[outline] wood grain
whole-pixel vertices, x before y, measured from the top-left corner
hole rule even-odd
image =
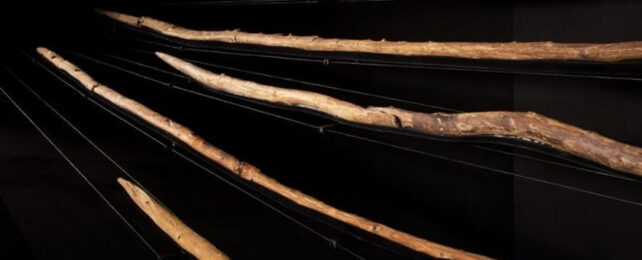
[[[642,41],[635,41],[611,43],[574,43],[536,42],[420,42],[359,40],[349,39],[332,39],[315,36],[299,36],[275,34],[250,33],[237,30],[203,31],[188,29],[149,17],[142,16],[138,17],[111,11],[96,10],[102,14],[116,20],[132,26],[150,29],[164,35],[188,40],[201,41],[212,41],[236,44],[248,44],[275,47],[282,47],[299,49],[311,51],[356,52],[409,56],[435,56],[474,59],[521,60],[570,60],[603,61],[611,62],[623,60],[642,58]]]
[[[423,113],[404,110],[392,107],[363,107],[328,96],[313,92],[269,86],[210,72],[195,65],[170,55],[157,52],[157,56],[170,65],[191,78],[215,90],[267,102],[289,106],[300,107],[324,113],[342,120],[360,124],[403,129],[424,134],[439,136],[454,137],[487,136],[514,139],[541,144],[587,159],[617,170],[642,177],[642,149],[607,138],[595,133],[531,112],[497,111],[447,114],[443,113]]]
[[[286,186],[260,172],[260,170],[248,163],[239,160],[233,156],[213,146],[187,128],[157,113],[136,101],[122,95],[106,86],[99,83],[79,68],[48,49],[40,47],[36,50],[50,62],[76,79],[85,87],[117,106],[137,116],[143,120],[161,129],[187,145],[207,158],[219,164],[240,177],[270,190],[302,206],[399,244],[421,253],[442,259],[465,260],[489,260],[490,258],[445,246],[420,238],[385,225],[333,207],[321,201],[292,188]]]
[[[134,184],[122,178],[118,178],[117,182],[122,186],[129,196],[142,211],[160,228],[178,244],[182,248],[200,260],[229,260],[230,258],[186,225],[177,217],[151,197],[143,190]]]

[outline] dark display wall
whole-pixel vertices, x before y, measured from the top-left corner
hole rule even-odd
[[[342,125],[320,116],[255,103],[207,91],[196,84],[104,54],[129,59],[169,71],[174,71],[152,55],[135,50],[164,51],[174,55],[245,70],[241,71],[206,65],[208,70],[272,85],[316,91],[363,105],[393,106],[425,112],[511,110],[536,112],[641,147],[642,107],[641,63],[635,60],[616,63],[562,62],[505,62],[434,58],[406,58],[357,54],[309,53],[291,50],[217,44],[199,45],[163,39],[113,23],[93,13],[95,7],[151,16],[195,29],[238,29],[255,32],[415,41],[523,41],[602,42],[640,40],[642,3],[635,1],[520,1],[500,4],[475,1],[392,1],[357,3],[324,3],[253,5],[169,5],[147,1],[111,2],[74,4],[68,3],[21,3],[16,7],[3,9],[3,23],[8,25],[1,61],[117,161],[177,215],[233,259],[353,259],[349,251],[366,259],[419,259],[426,258],[404,248],[296,206],[256,186],[246,184],[182,148],[176,148],[226,180],[234,183],[295,219],[296,223],[154,142],[90,102],[22,54],[36,57],[35,46],[49,46],[108,86],[185,125],[216,146],[256,166],[273,178],[337,207],[439,243],[499,259],[640,259],[642,252],[636,241],[642,230],[635,220],[642,215],[642,187],[637,180],[603,176],[581,169],[600,167],[547,149],[518,143],[508,146],[489,139],[434,139]],[[0,70],[0,84],[80,168],[151,246],[151,251],[46,142],[5,97],[0,98],[0,242],[0,254],[42,259],[190,259],[135,207],[114,179],[125,175],[91,147],[5,70]],[[304,123],[300,124],[215,100],[187,94],[93,61],[88,56],[152,78]],[[247,73],[247,70],[399,99],[385,99]],[[229,54],[246,52],[304,57],[309,61]],[[159,46],[154,43],[222,51],[205,53]],[[363,61],[388,62],[387,66],[365,66]],[[150,134],[170,143],[156,132]]]
[[[525,259],[635,259],[640,257],[641,249],[629,239],[642,233],[641,226],[630,221],[630,217],[641,213],[638,206],[552,188],[515,179],[514,186],[514,243],[516,256]],[[532,110],[617,139],[630,144],[642,143],[639,127],[642,121],[639,116],[642,93],[639,88],[640,82],[600,79],[519,76],[513,76],[514,110]],[[639,1],[570,1],[569,3],[555,4],[524,3],[515,5],[513,25],[514,41],[551,40],[573,42],[612,42],[638,40],[642,27],[642,23],[634,18],[642,7]],[[538,166],[518,158],[514,162],[514,171],[535,176],[550,176],[557,182],[572,184],[587,189],[603,192],[630,199],[640,198],[639,186],[562,169]],[[601,70],[607,72],[619,71],[618,66]]]

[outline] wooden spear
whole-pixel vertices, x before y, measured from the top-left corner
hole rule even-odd
[[[58,68],[66,72],[80,82],[84,87],[102,97],[106,100],[144,120],[154,126],[161,129],[187,145],[207,158],[219,164],[240,177],[270,190],[300,205],[363,230],[379,236],[419,252],[441,259],[466,260],[490,260],[490,258],[445,246],[420,238],[359,216],[333,207],[317,199],[282,184],[276,180],[265,175],[257,168],[248,163],[242,161],[210,144],[187,128],[133,100],[124,96],[108,87],[98,82],[79,68],[48,49],[39,46],[37,52]]]
[[[122,178],[118,178],[117,181],[125,190],[129,196],[144,213],[148,215],[157,226],[158,226],[178,244],[182,248],[200,260],[228,260],[230,258],[186,225],[176,216],[151,197],[143,190],[134,184]]]
[[[635,41],[611,43],[566,43],[542,42],[420,42],[357,40],[351,39],[329,39],[316,36],[299,36],[275,34],[249,33],[236,30],[204,31],[188,29],[149,17],[138,17],[112,11],[96,10],[100,13],[113,19],[132,26],[150,29],[165,35],[187,40],[223,42],[237,44],[247,44],[277,47],[283,47],[314,51],[358,52],[367,53],[412,56],[436,56],[475,59],[519,60],[571,60],[604,61],[611,62],[630,59],[642,59],[642,41]]]
[[[363,107],[322,94],[306,91],[274,87],[210,72],[195,65],[167,54],[156,52],[157,56],[170,65],[195,80],[215,90],[258,100],[289,106],[300,107],[324,113],[341,120],[360,124],[403,129],[430,135],[453,137],[486,136],[516,139],[541,144],[588,159],[620,171],[642,176],[642,149],[606,138],[596,133],[581,129],[532,112],[520,112],[500,111],[446,114],[447,113],[423,113],[404,110],[392,107]]]

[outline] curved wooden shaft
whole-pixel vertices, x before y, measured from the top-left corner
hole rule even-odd
[[[584,130],[532,112],[521,112],[499,111],[448,114],[442,113],[424,113],[408,111],[392,107],[363,107],[325,95],[307,91],[274,87],[210,72],[188,62],[164,53],[157,53],[157,56],[170,65],[195,80],[215,90],[258,100],[290,106],[301,107],[330,115],[342,120],[361,124],[404,129],[430,135],[454,137],[481,136],[492,136],[500,138],[517,138],[522,140],[546,145],[596,162],[620,171],[642,176],[642,149],[606,138],[596,133]]]
[[[227,256],[181,221],[181,220],[152,198],[143,190],[134,184],[122,178],[118,178],[117,180],[137,206],[158,226],[182,248],[200,260],[230,260]]]
[[[362,52],[367,53],[412,56],[435,56],[477,59],[519,60],[576,60],[615,61],[642,58],[642,41],[636,41],[612,43],[565,43],[543,42],[417,42],[360,40],[346,39],[328,39],[315,36],[300,36],[241,32],[237,30],[203,31],[188,29],[149,17],[138,17],[116,12],[98,10],[98,12],[115,20],[137,27],[147,28],[165,35],[187,40],[224,42],[228,43],[249,44],[276,47],[283,47],[314,51]]]
[[[260,170],[249,164],[241,161],[210,144],[187,128],[159,114],[139,103],[122,95],[106,86],[99,83],[73,64],[67,61],[48,49],[40,47],[36,50],[50,62],[76,79],[87,88],[119,107],[137,116],[180,140],[202,155],[219,164],[235,174],[248,181],[255,183],[272,191],[300,205],[363,230],[382,237],[422,253],[441,259],[474,260],[489,260],[490,258],[456,249],[435,243],[392,228],[348,212],[342,211],[297,190],[290,188],[263,174]]]

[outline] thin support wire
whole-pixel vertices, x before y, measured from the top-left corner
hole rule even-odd
[[[213,171],[207,167],[200,163],[190,158],[184,154],[176,150],[172,149],[173,153],[189,162],[199,168],[218,178],[238,190],[250,197],[260,202],[264,205],[269,208],[296,224],[302,227],[306,230],[321,238],[325,240],[334,248],[338,248],[358,259],[366,259],[355,252],[338,243],[338,241],[326,236],[318,231],[305,224],[279,209],[275,207],[267,202],[261,199],[238,185],[231,182],[221,177]],[[351,234],[357,237],[359,237],[355,234]]]
[[[4,89],[4,88],[0,86],[0,91],[24,117],[45,139],[56,151],[74,170],[107,205],[123,222],[146,246],[154,255],[158,259],[163,259],[156,250],[120,212],[87,177],[76,165],[58,146],[22,108]]]
[[[327,132],[369,142],[385,146],[423,155],[430,157],[461,164],[480,169],[500,174],[519,178],[534,182],[545,184],[560,188],[578,192],[612,200],[624,203],[642,207],[642,203],[620,198],[613,196],[597,192],[587,190],[567,185],[544,180],[512,172],[494,168],[487,166],[447,157],[414,149],[393,144],[376,140],[329,129]]]
[[[6,71],[23,86],[35,97],[41,102],[60,119],[75,132],[80,136],[96,150],[113,165],[138,186],[142,189],[156,201],[170,212],[175,215],[169,207],[168,207],[159,199],[151,192],[129,172],[102,149],[86,135],[76,126],[55,108],[13,71],[5,67]]]

